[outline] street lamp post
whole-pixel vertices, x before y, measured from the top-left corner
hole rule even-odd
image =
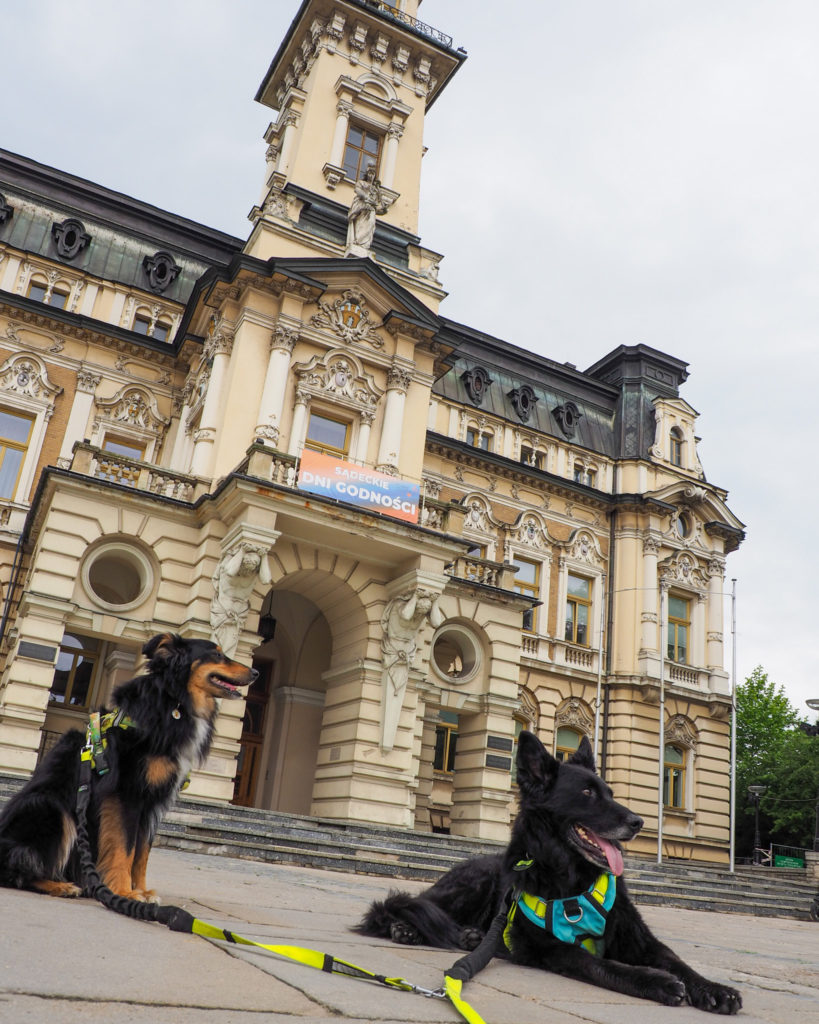
[[[817,793],[816,813],[814,835],[813,852],[819,852],[819,793]],[[813,699],[809,699],[805,702],[810,709],[815,711],[819,711],[819,697]],[[813,729],[819,729],[819,726],[814,726]]]
[[[755,821],[753,858],[754,865],[760,865],[760,846],[761,842],[759,824],[759,806],[762,793],[764,793],[767,787],[760,785],[753,785],[748,787],[748,792],[754,805]]]

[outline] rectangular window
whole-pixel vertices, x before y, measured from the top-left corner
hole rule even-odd
[[[520,460],[522,464],[535,468],[542,469],[542,453],[534,450],[528,447],[521,446]]]
[[[349,126],[343,158],[343,169],[347,178],[355,181],[362,177],[368,166],[372,165],[377,168],[380,154],[381,140],[380,136],[351,122]]]
[[[48,288],[44,285],[33,282],[28,286],[27,296],[38,302],[43,302]]]
[[[0,408],[0,497],[13,499],[19,480],[20,472],[30,440],[35,417]]]
[[[441,710],[439,714],[440,724],[436,725],[435,748],[433,759],[433,768],[438,771],[442,771],[451,774],[454,770],[457,739],[458,716],[454,713]]]
[[[152,336],[155,340],[164,341],[167,339],[169,333],[169,329],[167,325],[157,321],[154,325]]]
[[[664,806],[671,808],[684,808],[685,758],[684,751],[675,745],[665,745],[664,763],[663,799]]]
[[[61,643],[49,696],[49,701],[54,704],[60,704],[81,710],[89,707],[92,695],[93,687],[99,656],[100,641],[99,639],[65,633]]]
[[[103,440],[102,449],[106,451],[132,459],[141,460],[144,458],[145,446],[134,440],[107,435]]]
[[[312,411],[309,418],[305,447],[313,450],[340,457],[347,454],[349,445],[350,424]]]
[[[466,441],[469,445],[483,449],[488,451],[490,447],[490,441],[491,435],[485,432],[481,432],[474,428],[468,427],[466,433]]]
[[[137,316],[134,321],[132,329],[135,332],[143,335],[148,336],[150,332],[151,321],[145,317]]]
[[[49,303],[52,307],[64,309],[65,308],[68,300],[68,294],[62,291],[54,290],[51,295]]]
[[[690,603],[688,599],[673,595],[668,595],[667,657],[669,660],[683,664],[688,664],[690,624]]]
[[[583,646],[589,646],[590,640],[591,579],[568,573],[565,632],[565,640],[569,642]]]
[[[516,573],[514,581],[514,588],[516,592],[538,599],[540,591],[540,563],[514,555],[514,562]],[[536,616],[534,607],[523,612],[523,620],[522,629],[526,632],[536,632]]]

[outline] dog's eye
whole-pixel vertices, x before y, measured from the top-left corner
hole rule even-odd
[[[594,796],[594,792],[591,788],[587,788],[583,790],[583,795],[590,798]]]

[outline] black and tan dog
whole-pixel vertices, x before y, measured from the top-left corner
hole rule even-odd
[[[418,897],[397,893],[373,904],[356,930],[366,935],[386,937],[400,943],[471,949],[477,947],[503,902],[510,908],[499,954],[520,963],[670,1006],[688,1003],[702,1010],[734,1015],[743,1004],[737,990],[702,977],[654,936],[629,898],[622,876],[623,860],[620,843],[633,838],[643,825],[642,819],[614,801],[611,790],[596,773],[591,748],[586,738],[568,762],[559,763],[530,732],[520,736],[517,758],[520,808],[505,855],[469,859],[454,868]]]
[[[142,649],[147,662],[144,673],[114,689],[112,697],[117,708],[109,714],[103,754],[105,773],[100,775],[100,764],[91,775],[87,822],[91,850],[103,883],[118,896],[144,901],[156,901],[154,893],[146,887],[147,860],[159,822],[174,801],[190,769],[202,764],[211,746],[218,697],[236,698],[258,673],[226,657],[216,644],[202,640],[187,640],[171,633],[153,637]],[[21,791],[10,800],[0,816],[0,885],[32,890],[56,896],[79,896],[83,883],[77,847],[77,798],[82,750],[88,737],[73,729],[62,736]]]

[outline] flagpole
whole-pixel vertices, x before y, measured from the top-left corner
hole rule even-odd
[[[664,781],[664,708],[665,700],[664,683],[667,637],[667,629],[665,621],[666,586],[660,582],[660,679],[659,702],[659,757],[658,802],[657,857],[657,864],[662,865],[663,819],[664,801],[663,797]]]
[[[736,703],[737,683],[737,639],[736,616],[736,579],[732,579],[731,615],[732,629],[732,699],[730,742],[730,784],[729,807],[729,870],[732,874],[735,869],[735,817],[736,795],[736,717],[737,707]]]

